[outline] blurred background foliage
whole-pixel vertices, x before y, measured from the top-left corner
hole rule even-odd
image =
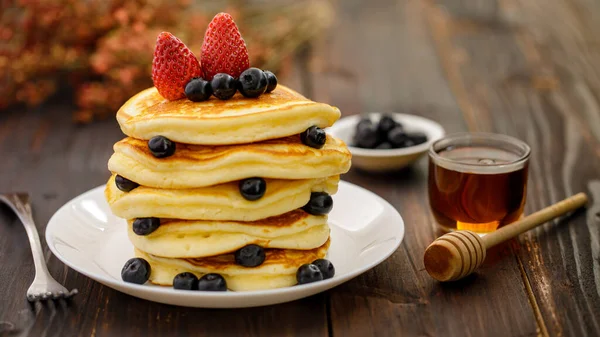
[[[252,65],[284,75],[296,50],[319,35],[332,24],[333,16],[332,4],[327,0],[274,1],[160,0],[0,0],[0,110],[17,105],[36,106],[46,101],[58,91],[70,93],[66,96],[78,107],[73,120],[83,123],[110,116],[132,95],[145,88],[152,86],[151,73],[152,55],[156,37],[160,31],[170,31],[184,41],[198,57],[206,27],[216,13],[224,11],[233,15],[248,46]]]

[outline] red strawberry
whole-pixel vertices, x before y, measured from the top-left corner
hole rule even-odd
[[[176,100],[185,97],[184,89],[187,83],[193,78],[202,76],[202,68],[197,58],[182,41],[170,33],[163,32],[158,35],[152,66],[152,78],[155,86],[160,94],[165,98],[169,100]]]
[[[218,13],[210,23],[207,29],[202,46],[202,50],[201,61],[205,80],[210,80],[218,73],[226,73],[236,78],[245,70],[250,67],[248,53],[245,43],[231,15],[226,13]]]

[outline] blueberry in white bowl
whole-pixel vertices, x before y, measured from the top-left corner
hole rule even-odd
[[[381,172],[399,170],[411,164],[425,154],[433,142],[441,138],[445,133],[444,129],[436,122],[426,118],[415,115],[399,113],[380,113],[375,112],[345,117],[336,122],[327,132],[345,142],[352,154],[352,166],[364,171]]]
[[[356,147],[371,149],[390,149],[405,148],[421,144],[427,142],[428,138],[426,134],[420,131],[412,132],[407,131],[402,123],[395,120],[392,114],[382,114],[378,120],[374,122],[370,115],[362,116],[360,122],[356,125],[352,145]]]

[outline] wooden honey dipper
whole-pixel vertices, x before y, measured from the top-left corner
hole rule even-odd
[[[485,260],[487,249],[515,237],[552,219],[583,206],[587,203],[587,196],[583,193],[579,193],[530,215],[509,225],[503,227],[482,237],[473,232],[465,230],[457,231],[446,234],[435,240],[426,250],[424,256],[425,267],[430,276],[440,281],[454,281],[465,277],[475,271]]]

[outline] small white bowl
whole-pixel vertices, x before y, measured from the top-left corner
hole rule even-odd
[[[401,169],[409,165],[418,159],[427,152],[432,143],[444,136],[445,132],[441,125],[431,120],[418,116],[399,113],[388,113],[397,122],[401,123],[407,132],[424,132],[427,136],[427,142],[411,147],[395,149],[367,149],[351,146],[356,126],[363,116],[355,115],[343,118],[338,121],[330,128],[327,131],[334,136],[344,141],[352,154],[352,166],[366,171],[379,172],[383,172],[397,170]],[[368,115],[374,123],[378,122],[383,113],[369,113]]]

